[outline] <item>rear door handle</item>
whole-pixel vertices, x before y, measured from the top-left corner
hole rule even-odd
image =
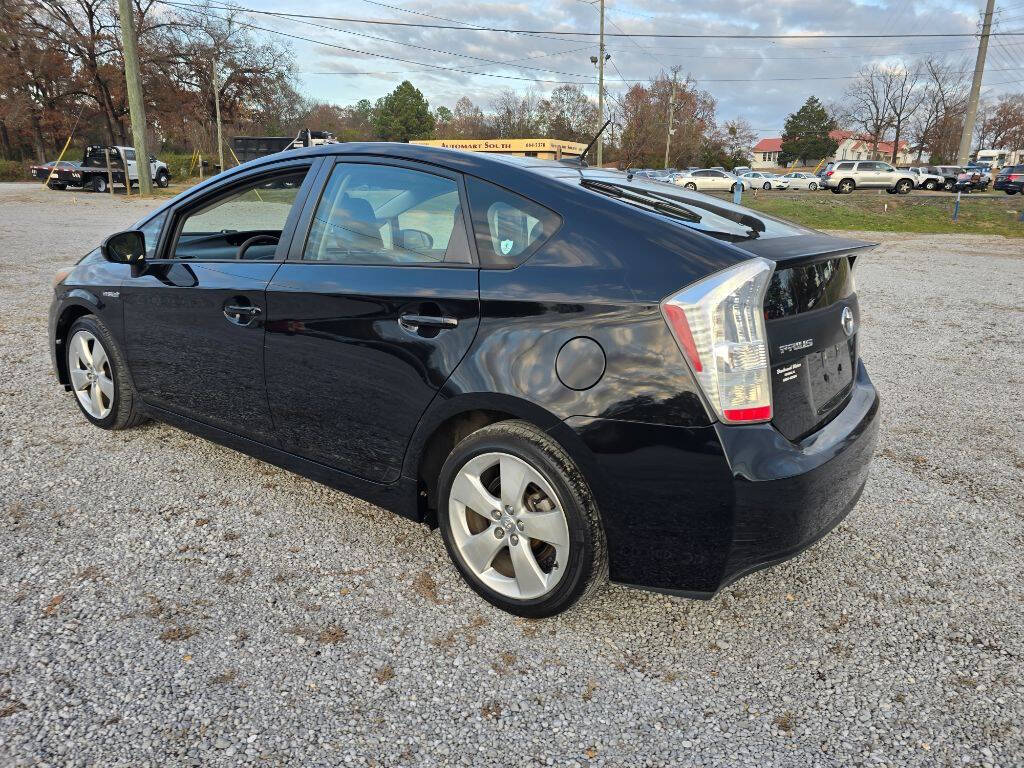
[[[249,305],[228,305],[224,307],[224,314],[229,321],[241,325],[249,325],[263,312],[260,307]]]
[[[445,316],[439,316],[412,314],[404,314],[399,317],[398,322],[401,327],[407,331],[414,332],[421,327],[427,327],[443,329],[455,328],[458,324],[457,318]]]

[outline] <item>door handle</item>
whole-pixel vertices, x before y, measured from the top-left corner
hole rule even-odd
[[[457,318],[445,316],[422,315],[416,314],[403,314],[398,319],[399,325],[405,330],[411,332],[415,332],[421,327],[426,327],[444,329],[455,328],[458,324]]]
[[[224,307],[224,314],[227,319],[232,322],[241,325],[249,325],[263,312],[260,307],[249,305],[228,305]]]

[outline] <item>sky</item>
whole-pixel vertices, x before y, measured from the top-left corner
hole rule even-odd
[[[977,50],[977,38],[841,39],[797,40],[663,39],[639,37],[639,33],[776,35],[780,34],[975,33],[985,3],[942,0],[766,0],[722,0],[702,3],[677,0],[606,0],[606,32],[627,35],[605,39],[611,58],[605,74],[608,94],[623,93],[631,81],[646,80],[677,66],[717,99],[719,122],[739,117],[748,121],[761,137],[781,135],[785,118],[813,94],[824,101],[838,100],[858,69],[867,64],[941,56],[971,77]],[[598,31],[598,0],[534,0],[520,3],[411,0],[305,0],[301,5],[284,0],[232,0],[231,4],[250,9],[337,17],[455,25],[458,30],[372,25],[322,19],[290,20],[251,13],[238,19],[276,32],[258,33],[290,44],[295,55],[302,94],[320,100],[349,105],[362,98],[377,100],[406,78],[422,91],[432,107],[449,106],[464,94],[485,109],[496,93],[507,88],[545,95],[561,81],[579,82],[596,97],[596,70],[588,58],[597,53],[597,37],[518,34],[471,30],[480,26],[577,33]],[[982,95],[1024,91],[1024,37],[992,37]],[[997,0],[993,31],[1024,31],[1024,0]],[[329,46],[283,36],[311,38]]]

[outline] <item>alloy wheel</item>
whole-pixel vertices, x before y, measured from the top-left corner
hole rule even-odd
[[[490,452],[473,457],[459,471],[451,487],[448,514],[455,547],[466,566],[484,585],[504,597],[522,600],[532,600],[550,593],[560,581],[566,569],[570,544],[568,524],[564,509],[551,484],[537,469],[519,457],[504,452]]]
[[[68,368],[73,390],[83,410],[95,419],[102,420],[111,413],[114,403],[114,379],[109,358],[100,341],[90,331],[78,330],[71,339],[68,346]]]

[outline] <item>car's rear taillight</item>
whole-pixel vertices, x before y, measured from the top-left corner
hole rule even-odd
[[[835,172],[832,170],[830,170],[825,173],[826,177],[830,177]]]
[[[772,417],[772,396],[763,308],[763,301],[775,264],[759,257],[741,263],[695,283],[664,300],[661,305],[663,314],[707,401],[720,420],[726,423],[747,423],[769,421]]]

